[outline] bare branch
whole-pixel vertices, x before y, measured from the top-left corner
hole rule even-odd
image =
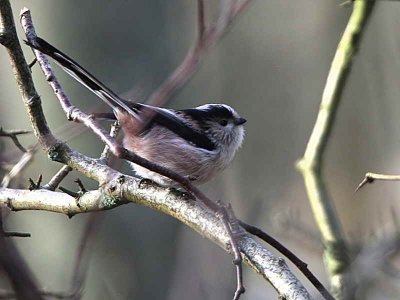
[[[88,220],[81,238],[77,251],[75,265],[72,279],[71,284],[71,290],[68,292],[58,292],[41,290],[39,293],[42,296],[48,297],[56,299],[80,299],[82,292],[89,260],[85,255],[88,250],[88,246],[91,238],[94,234],[94,229],[98,227],[100,215],[91,214]],[[17,299],[17,294],[13,291],[0,290],[0,299]],[[12,236],[24,236],[20,233],[15,233],[18,234]]]
[[[250,2],[250,0],[237,1],[235,0],[229,0],[227,9],[222,9],[217,21],[213,26],[206,28],[205,24],[204,9],[204,0],[198,0],[198,14],[197,19],[198,33],[198,37],[195,45],[189,49],[185,57],[181,63],[169,76],[159,88],[150,95],[148,102],[151,105],[161,107],[172,97],[177,90],[189,81],[198,69],[203,57],[210,47],[217,43],[227,31],[228,28],[239,14],[245,9]]]
[[[373,183],[375,180],[388,181],[400,181],[400,175],[391,175],[375,173],[367,172],[369,173],[366,173],[364,178],[361,182],[357,187],[355,191],[356,192],[366,185],[367,184]]]
[[[308,269],[308,265],[299,258],[291,251],[278,241],[267,233],[256,227],[245,223],[239,220],[241,226],[249,233],[258,237],[273,247],[289,259],[307,278],[321,294],[325,299],[330,300],[336,300],[332,296],[328,291],[313,273]]]
[[[320,230],[325,248],[324,255],[331,282],[333,293],[338,299],[347,299],[353,291],[346,290],[346,286],[352,286],[345,271],[349,265],[349,254],[342,229],[333,204],[323,178],[323,159],[328,141],[331,134],[337,110],[343,89],[352,64],[352,60],[357,50],[375,1],[366,0],[354,1],[353,11],[338,47],[326,82],[316,122],[306,148],[303,158],[298,162],[297,166],[303,176],[308,196],[315,219]]]
[[[55,292],[42,290],[38,291],[39,295],[47,298],[60,299],[78,299],[74,297],[77,295],[73,293],[71,293]],[[0,299],[18,299],[18,297],[16,293],[12,291],[2,290],[0,290]]]
[[[30,192],[22,190],[0,189],[0,203],[14,210],[31,210],[38,209],[62,213],[70,216],[74,214],[107,209],[130,202],[141,204],[168,214],[178,219],[198,232],[205,237],[216,243],[226,251],[231,252],[230,238],[220,220],[215,214],[196,201],[192,201],[183,194],[175,190],[158,186],[152,183],[124,175],[106,166],[96,167],[92,166],[93,177],[106,177],[100,173],[107,173],[108,181],[100,190],[87,192],[79,199],[80,207],[77,206],[74,198],[62,193],[58,193],[45,190],[39,190]],[[287,267],[283,260],[275,257],[268,251],[244,233],[239,235],[239,245],[246,262],[265,278],[269,280],[281,296],[287,299],[311,299],[308,293]],[[95,160],[76,162],[82,166],[86,164],[93,165]]]
[[[42,174],[39,174],[38,179],[37,178],[36,182],[31,178],[29,178],[29,183],[30,183],[28,188],[29,190],[33,190],[40,189],[41,187],[42,180],[43,178]]]
[[[67,165],[64,165],[52,178],[47,184],[42,187],[44,189],[51,190],[49,191],[54,191],[59,185],[64,178],[68,175],[71,170],[72,172],[72,168]]]
[[[71,283],[71,292],[70,294],[75,296],[74,299],[80,299],[76,296],[81,294],[83,289],[84,284],[89,263],[89,259],[86,255],[88,251],[90,242],[93,238],[95,231],[99,224],[101,220],[101,216],[97,214],[92,214],[87,221],[85,228],[82,234],[78,249],[76,255],[76,262],[75,260],[73,275]]]
[[[4,236],[5,237],[30,237],[31,235],[30,233],[26,233],[9,231],[4,231],[3,216],[3,207],[0,207],[0,234]]]
[[[7,131],[2,128],[0,128],[0,137],[7,137],[11,138],[15,145],[23,152],[27,152],[27,151],[22,145],[19,141],[17,136],[20,135],[29,134],[27,133],[32,133],[32,131],[22,130],[9,130]]]
[[[197,0],[197,6],[198,14],[197,19],[198,25],[197,23],[198,31],[198,40],[200,41],[204,38],[204,34],[206,30],[205,19],[205,5],[204,0]]]
[[[12,67],[23,98],[29,110],[30,108],[28,101],[33,93],[33,85],[30,75],[29,70],[26,65],[21,48],[18,41],[13,19],[13,14],[9,0],[0,0],[0,43],[5,46],[11,59]],[[4,235],[0,233],[0,265],[10,279],[14,290],[19,299],[29,299],[36,300],[43,299],[38,291],[34,277],[29,270],[11,239],[6,239]],[[37,110],[35,112],[41,112]],[[44,129],[43,133],[46,133]]]
[[[57,141],[47,125],[40,102],[40,98],[34,87],[33,81],[29,67],[26,62],[17,36],[12,14],[11,8],[7,0],[2,0],[2,9],[1,24],[0,42],[4,45],[7,50],[16,80],[26,108],[29,116],[30,116],[35,135],[39,138],[40,143],[47,149],[58,142]]]
[[[100,156],[100,162],[106,164],[110,163],[109,162],[109,157],[111,153],[110,148],[108,145],[106,145],[101,155]],[[116,137],[120,129],[120,127],[118,121],[115,121],[111,126],[110,132],[110,136],[114,138]]]
[[[30,233],[20,232],[6,231],[3,233],[5,236],[6,237],[31,237],[31,234]]]
[[[34,156],[34,155],[38,148],[36,147],[35,147],[30,149],[22,155],[19,161],[14,165],[10,171],[3,179],[1,183],[2,188],[3,187],[8,187],[11,181],[15,178],[21,173],[23,169],[27,167],[32,160]]]

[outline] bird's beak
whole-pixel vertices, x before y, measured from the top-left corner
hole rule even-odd
[[[236,125],[242,125],[247,122],[247,120],[243,118],[240,117],[236,119],[235,118],[234,123]]]

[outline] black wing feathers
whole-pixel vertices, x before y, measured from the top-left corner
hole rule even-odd
[[[176,116],[156,107],[149,106],[127,101],[122,99],[110,89],[101,82],[88,71],[71,58],[38,36],[35,40],[35,45],[27,41],[24,42],[31,47],[53,58],[66,72],[85,86],[99,97],[114,109],[121,109],[132,115],[132,117],[137,117],[137,113],[144,108],[154,111],[154,116],[142,133],[143,134],[152,127],[155,123],[170,130],[184,139],[192,143],[198,147],[211,151],[216,149],[216,145],[204,134],[187,125],[184,121]],[[110,116],[104,113],[104,117]]]

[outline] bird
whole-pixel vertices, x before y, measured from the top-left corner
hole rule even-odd
[[[130,102],[121,98],[73,59],[40,37],[36,37],[34,42],[24,41],[27,45],[54,59],[61,68],[95,94],[113,109],[114,116],[119,122],[123,132],[123,146],[127,149],[144,158],[189,179],[193,184],[198,185],[204,184],[212,179],[229,165],[243,142],[245,133],[244,126],[246,119],[240,116],[233,108],[226,104],[207,104],[187,109],[168,109],[140,103]],[[173,180],[134,163],[130,163],[137,176],[151,180],[163,186],[178,186]]]

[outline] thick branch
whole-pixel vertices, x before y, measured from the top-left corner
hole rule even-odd
[[[50,147],[57,141],[51,133],[48,127],[42,110],[40,98],[34,87],[30,70],[24,58],[23,54],[17,35],[13,20],[11,8],[7,9],[9,2],[5,0],[0,1],[1,22],[0,27],[0,42],[7,50],[19,90],[21,94],[29,116],[30,116],[34,132],[41,142],[42,146],[46,148]]]
[[[298,163],[298,167],[304,178],[306,188],[309,200],[326,249],[324,255],[327,266],[331,279],[331,283],[334,294],[338,299],[343,299],[347,297],[344,288],[346,284],[345,272],[349,264],[349,255],[340,223],[323,178],[322,172],[323,166],[323,159],[327,143],[330,137],[341,95],[343,90],[352,64],[352,60],[357,51],[366,24],[374,5],[374,1],[366,0],[354,1],[353,12],[340,42],[333,60],[322,97],[320,108],[315,125],[306,148],[304,156]]]
[[[196,202],[189,199],[183,194],[175,190],[158,186],[152,183],[121,174],[103,165],[100,169],[91,168],[92,178],[108,178],[107,183],[100,190],[87,192],[78,200],[65,194],[44,190],[27,191],[23,190],[0,189],[0,203],[14,210],[46,210],[65,214],[69,216],[79,213],[107,209],[129,202],[134,202],[161,211],[174,217],[191,227],[205,237],[216,243],[226,251],[231,252],[230,239],[221,223],[220,219],[212,212]],[[288,268],[284,260],[275,257],[267,250],[242,231],[238,240],[241,250],[246,262],[272,284],[281,296],[287,299],[311,299],[308,293]],[[74,158],[75,163],[82,166],[94,164],[94,160],[83,161],[79,162]],[[95,176],[96,172],[105,174]]]

